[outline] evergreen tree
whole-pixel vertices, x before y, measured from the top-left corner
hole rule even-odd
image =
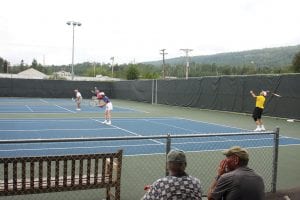
[[[136,66],[132,65],[130,65],[128,69],[126,74],[126,78],[129,80],[135,80],[139,78],[139,72]]]
[[[4,72],[4,65],[3,67],[4,63],[4,58],[3,60],[0,56],[0,73]]]
[[[8,73],[8,71],[9,63],[5,60],[3,64],[4,72],[4,73]]]
[[[33,59],[31,67],[35,69],[37,69],[38,65],[38,63],[36,59]]]

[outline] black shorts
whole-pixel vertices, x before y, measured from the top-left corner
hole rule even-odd
[[[255,107],[253,112],[252,116],[255,121],[257,121],[257,119],[261,119],[263,111],[263,109],[258,107]]]

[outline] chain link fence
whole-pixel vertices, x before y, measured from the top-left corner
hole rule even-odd
[[[266,192],[276,192],[277,167],[279,140],[279,129],[273,132],[262,132],[258,133],[254,132],[219,134],[206,134],[151,136],[121,137],[97,138],[52,139],[32,140],[9,141],[1,140],[0,144],[51,142],[69,142],[106,141],[119,140],[128,141],[153,140],[164,144],[164,152],[153,154],[142,153],[137,155],[130,155],[124,149],[124,154],[120,160],[115,160],[120,157],[108,156],[114,164],[106,167],[106,157],[101,157],[99,162],[89,156],[82,157],[73,164],[71,163],[78,158],[78,155],[71,155],[61,156],[69,159],[62,159],[59,155],[56,160],[50,162],[53,164],[47,164],[47,157],[44,166],[29,164],[34,161],[41,162],[33,157],[28,160],[27,167],[23,168],[22,164],[15,165],[12,163],[21,161],[23,158],[17,158],[8,165],[3,162],[4,158],[0,158],[0,199],[6,200],[17,199],[47,200],[53,199],[57,200],[61,199],[66,200],[95,200],[108,199],[107,194],[115,193],[118,189],[114,183],[118,175],[115,170],[119,169],[121,174],[120,184],[121,188],[120,199],[125,200],[131,200],[140,199],[144,194],[144,186],[152,183],[156,180],[166,175],[166,153],[172,149],[180,149],[185,151],[187,158],[187,173],[200,179],[203,189],[204,196],[216,174],[219,163],[224,157],[221,151],[237,145],[248,149],[250,157],[248,166],[253,169],[263,177],[265,184]],[[8,180],[13,185],[21,179],[32,180],[43,179],[44,176],[47,186],[47,177],[50,177],[50,185],[59,185],[58,189],[48,191],[44,190],[29,190],[26,195],[11,193],[9,197],[5,190],[10,189],[5,184]],[[99,182],[103,176],[107,178],[108,183],[111,183],[112,188],[108,189],[105,185],[90,186],[100,177]],[[74,185],[65,192],[55,192],[61,191],[72,182],[72,175],[76,178],[73,180]],[[21,174],[13,175],[13,172],[16,168],[20,168],[22,173],[27,174],[23,178]],[[79,180],[74,180],[81,175],[83,186],[76,186]],[[10,186],[14,190],[18,190],[18,187],[22,188],[22,185],[16,186]],[[43,175],[41,175],[37,169],[33,170],[35,168],[43,169]],[[30,184],[23,187],[34,187]],[[100,186],[105,188],[95,189]],[[36,187],[44,187],[41,184]],[[47,168],[52,170],[48,172]],[[118,148],[122,149],[122,145]]]

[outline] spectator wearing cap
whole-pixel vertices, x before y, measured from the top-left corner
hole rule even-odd
[[[257,128],[253,131],[264,131],[266,130],[264,126],[261,117],[262,119],[262,115],[264,108],[264,104],[266,99],[267,93],[266,91],[261,91],[259,95],[258,96],[252,91],[250,91],[250,94],[254,97],[252,98],[256,98],[256,103],[255,107],[253,111],[252,117],[254,120],[257,126]]]
[[[185,153],[183,151],[173,150],[168,153],[167,158],[167,167],[169,174],[168,176],[159,179],[152,184],[147,192],[143,197],[142,200],[167,200],[171,199],[182,200],[202,200],[202,190],[200,180],[192,176],[188,175],[185,171],[187,165]]]
[[[222,153],[227,157],[221,161],[218,170],[217,175],[210,188],[208,192],[208,200],[220,200],[224,199],[229,200],[261,200],[265,199],[265,188],[263,178],[247,166],[248,165],[249,157],[247,150],[238,146],[234,146]]]

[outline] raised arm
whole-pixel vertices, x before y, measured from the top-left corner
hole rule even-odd
[[[253,91],[251,89],[250,93],[254,98],[257,97]]]
[[[214,200],[213,196],[212,198],[212,193],[213,193],[217,185],[218,181],[218,180],[221,176],[222,175],[227,172],[227,163],[226,159],[225,159],[220,162],[217,172],[217,175],[213,181],[208,191],[207,195],[207,199],[210,200]]]

